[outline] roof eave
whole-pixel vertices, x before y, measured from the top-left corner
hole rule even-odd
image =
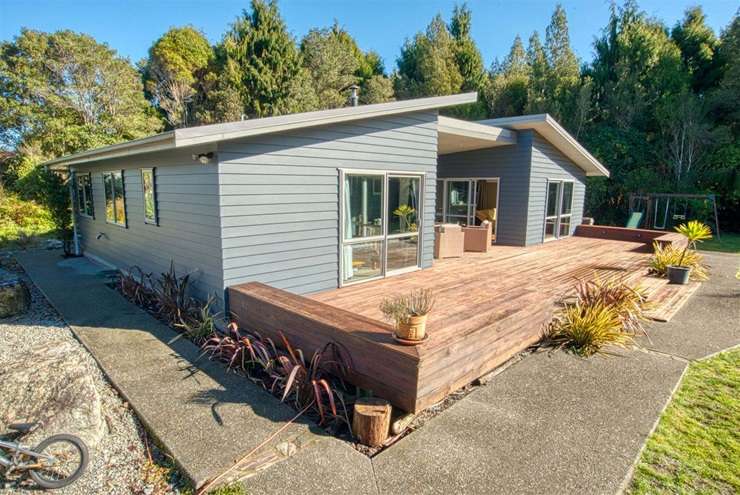
[[[285,115],[266,119],[258,119],[181,129],[175,130],[177,147],[187,146],[287,131],[299,128],[312,127],[345,122],[442,108],[476,102],[478,93],[472,92],[462,94],[406,100],[352,107],[344,107],[336,109]]]
[[[47,166],[52,169],[63,169],[71,166],[99,160],[116,158],[171,149],[175,148],[175,135],[174,131],[169,131],[163,133],[134,140],[116,144],[68,155],[44,162],[42,165]]]

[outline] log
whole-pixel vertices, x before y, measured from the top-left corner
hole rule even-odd
[[[388,436],[392,409],[390,403],[384,399],[376,398],[359,398],[355,404],[353,419],[353,433],[360,443],[372,447],[377,447],[381,446]]]

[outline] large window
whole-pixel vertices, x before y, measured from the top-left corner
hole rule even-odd
[[[155,172],[153,168],[150,168],[141,170],[142,191],[143,195],[145,223],[153,224],[156,225],[158,221],[157,211],[155,179]]]
[[[342,283],[346,284],[381,277],[389,273],[416,268],[419,264],[419,248],[421,176],[373,172],[362,172],[348,171],[342,173]]]
[[[76,175],[77,189],[77,209],[79,214],[90,218],[94,217],[93,196],[91,174],[87,173],[79,174]]]
[[[126,217],[125,196],[123,175],[123,171],[103,172],[104,189],[105,193],[106,221],[110,223],[126,227]]]

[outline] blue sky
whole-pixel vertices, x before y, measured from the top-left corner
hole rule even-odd
[[[247,4],[248,0],[10,0],[0,0],[0,40],[10,40],[24,27],[48,31],[67,29],[88,33],[134,61],[143,58],[152,42],[170,27],[191,24],[202,30],[212,42],[218,41],[227,27]],[[403,41],[424,28],[435,14],[441,12],[448,20],[455,0],[281,0],[280,7],[289,29],[297,37],[303,36],[310,28],[328,26],[336,19],[356,38],[363,49],[374,49],[382,55],[388,71],[393,69]],[[543,34],[557,0],[472,0],[468,2],[473,12],[473,34],[488,66],[494,58],[505,56],[515,35],[519,34],[526,40],[534,29]],[[562,0],[569,19],[572,44],[578,56],[586,61],[591,59],[593,41],[607,21],[609,13],[609,0]],[[738,7],[737,1],[719,0],[644,0],[639,2],[642,9],[672,26],[690,5],[702,4],[710,25],[717,31],[727,25]]]

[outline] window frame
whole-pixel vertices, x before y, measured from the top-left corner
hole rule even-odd
[[[142,196],[144,216],[144,224],[159,226],[158,208],[156,190],[156,167],[149,167],[147,168],[141,168],[140,172],[142,191]],[[147,217],[147,192],[145,188],[145,182],[144,177],[146,173],[151,173],[151,192],[153,204],[153,218]]]
[[[125,185],[124,170],[110,170],[102,173],[105,202],[105,220],[107,224],[115,225],[123,228],[127,228],[127,219]],[[123,220],[119,221],[116,214],[116,189],[114,180],[116,176],[120,174],[123,204]],[[106,177],[110,175],[111,185],[111,199],[113,216],[113,220],[110,220],[108,216],[108,189],[106,186]]]
[[[92,174],[91,172],[79,173],[81,172],[75,172],[75,179],[77,198],[76,206],[77,208],[77,214],[82,217],[94,219],[95,217],[94,210]],[[85,185],[81,184],[81,178],[87,178],[87,186],[89,189],[89,198],[86,190]],[[89,200],[90,212],[87,211],[88,201]]]

